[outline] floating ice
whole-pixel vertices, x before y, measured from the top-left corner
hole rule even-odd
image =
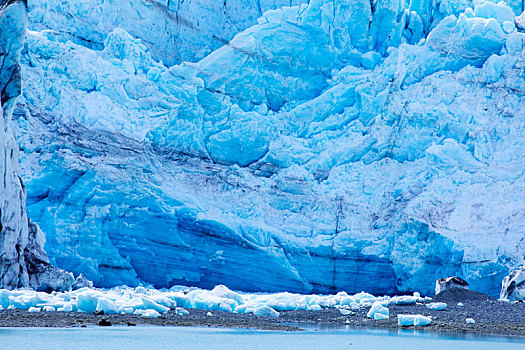
[[[33,313],[38,313],[42,311],[42,309],[38,307],[30,307],[28,310],[28,312]]]
[[[459,307],[464,307],[464,304],[460,302],[458,302],[457,305]]]
[[[475,322],[476,321],[472,318],[468,318],[464,321],[466,321],[466,323],[470,324],[474,324]]]

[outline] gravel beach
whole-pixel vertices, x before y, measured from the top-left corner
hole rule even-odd
[[[442,311],[429,310],[424,304],[408,305],[390,305],[390,319],[378,321],[367,318],[368,309],[360,309],[345,316],[337,309],[326,309],[319,311],[283,311],[277,319],[246,314],[241,314],[213,311],[204,310],[188,309],[189,315],[178,315],[172,310],[158,318],[146,318],[136,315],[100,315],[72,312],[49,312],[31,313],[20,310],[0,310],[0,327],[77,327],[107,324],[123,326],[146,325],[169,326],[251,328],[265,330],[298,331],[311,325],[342,326],[393,329],[404,328],[446,333],[484,335],[525,336],[525,303],[506,303],[497,301],[482,293],[454,289],[448,290],[433,298],[432,302],[439,301],[447,303],[447,308]],[[400,327],[397,323],[397,314],[420,314],[432,317],[432,324],[424,327]],[[467,318],[475,319],[475,324],[465,323]],[[465,306],[457,306],[460,302]]]

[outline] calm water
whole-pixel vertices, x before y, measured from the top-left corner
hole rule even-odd
[[[108,328],[92,327],[90,328],[60,329],[26,328],[0,328],[0,349],[6,350],[91,349],[99,350],[106,349],[177,349],[192,350],[196,349],[233,350],[255,349],[302,350],[354,349],[409,350],[423,349],[450,350],[460,350],[525,349],[525,339],[485,338],[456,338],[440,336],[435,334],[407,332],[395,333],[380,331],[345,329],[310,329],[305,332],[278,332],[226,329],[170,327],[112,327]]]

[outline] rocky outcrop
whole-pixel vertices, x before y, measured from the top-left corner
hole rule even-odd
[[[502,284],[502,288],[500,296],[501,299],[506,299],[510,301],[514,301],[525,300],[525,267],[522,267],[513,271],[507,276],[503,279]]]
[[[18,149],[11,124],[11,118],[16,98],[21,94],[21,78],[19,62],[24,39],[27,13],[25,1],[7,0],[0,0],[0,91],[1,95],[0,122],[0,288],[7,288],[30,287],[40,290],[58,290],[69,289],[73,280],[73,275],[50,265],[48,258],[43,249],[45,238],[39,227],[28,219],[25,208],[26,192],[22,181],[18,174]]]
[[[459,277],[455,276],[451,276],[443,279],[440,279],[436,280],[435,294],[437,295],[446,290],[448,290],[454,288],[469,289],[469,284],[464,280]]]

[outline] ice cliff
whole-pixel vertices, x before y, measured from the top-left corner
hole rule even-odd
[[[525,109],[524,36],[520,24],[523,2],[494,3],[482,1],[312,0],[307,4],[285,1],[179,1],[65,1],[37,1],[30,3],[29,30],[22,55],[23,95],[14,115],[21,151],[21,166],[28,190],[28,212],[47,235],[46,249],[53,264],[76,273],[82,272],[98,286],[136,285],[142,281],[161,287],[182,284],[208,288],[220,284],[244,291],[351,292],[393,293],[414,290],[430,294],[437,278],[456,275],[468,281],[472,289],[498,295],[503,277],[525,260]]]
[[[28,219],[25,207],[26,190],[19,175],[18,162],[18,148],[13,133],[11,117],[16,100],[20,93],[21,86],[19,61],[24,39],[27,13],[25,1],[1,0],[0,5],[0,94],[1,98],[0,111],[0,288],[12,288],[29,287],[41,290],[57,290],[70,288],[74,277],[50,265],[48,258],[43,249],[45,238],[39,227]]]

